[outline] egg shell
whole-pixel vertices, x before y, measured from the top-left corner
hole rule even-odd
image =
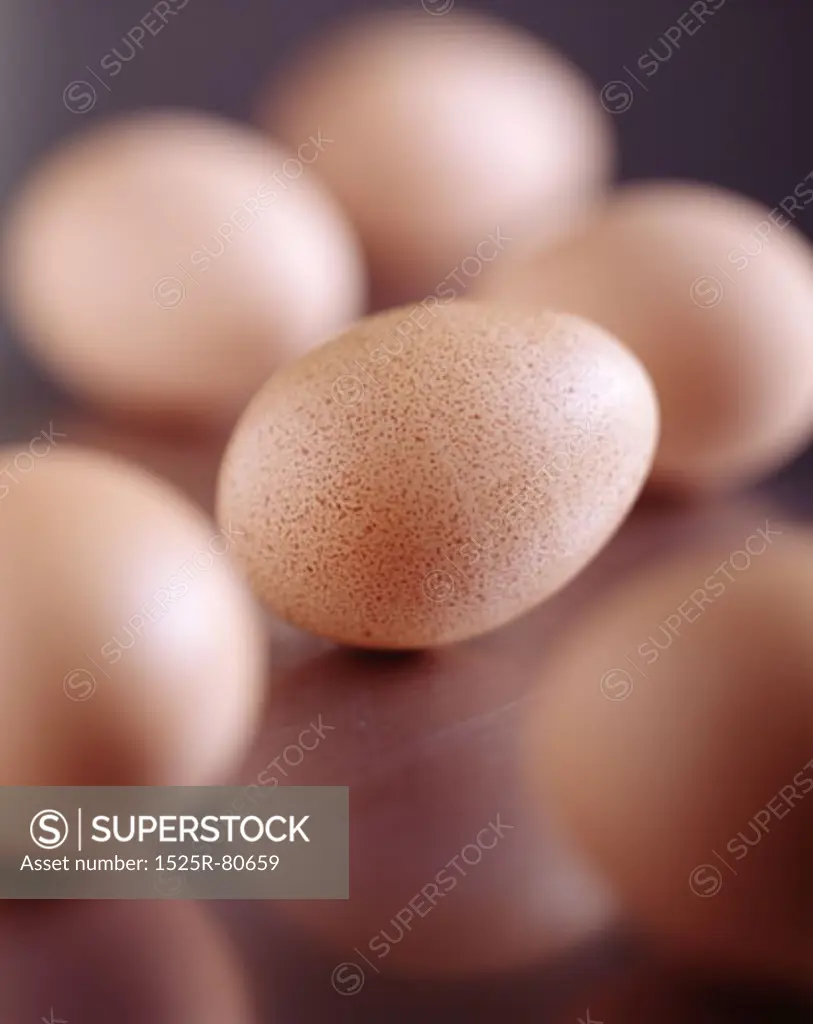
[[[444,307],[416,306],[364,319],[340,337],[271,378],[242,416],[224,455],[217,498],[218,517],[241,529],[234,549],[256,594],[274,611],[298,626],[341,642],[368,647],[415,648],[448,643],[495,628],[561,588],[598,551],[623,520],[647,474],[657,435],[657,404],[649,381],[638,361],[604,331],[578,318],[517,313],[498,306],[460,302]]]
[[[813,353],[809,326],[813,318],[813,259],[808,245],[782,210],[771,211],[725,190],[684,183],[651,183],[624,187],[594,223],[553,249],[525,250],[477,281],[479,297],[523,303],[530,308],[556,307],[594,320],[624,340],[643,361],[654,381],[662,408],[662,435],[651,482],[667,491],[707,491],[737,485],[774,470],[801,449],[813,434]]]
[[[365,299],[365,276],[358,242],[344,215],[313,176],[304,160],[246,127],[201,114],[169,111],[140,113],[97,127],[64,145],[35,172],[13,204],[5,239],[4,271],[6,298],[22,335],[45,366],[70,389],[117,412],[142,419],[230,427],[252,393],[281,362],[312,347],[360,315]],[[313,148],[301,152],[310,161]]]
[[[468,256],[468,268],[494,260],[505,246],[532,230],[552,241],[581,221],[604,190],[614,164],[614,147],[607,117],[589,83],[571,63],[528,34],[494,19],[453,10],[440,19],[405,11],[362,17],[307,51],[274,83],[263,103],[258,120],[293,148],[315,131],[329,139],[314,166],[349,213],[366,246],[378,307],[420,298],[444,284],[462,298],[467,292],[469,270],[459,267]],[[507,240],[496,245],[490,238],[498,231]]]
[[[261,706],[266,667],[265,636],[249,593],[229,563],[230,534],[216,527],[169,486],[122,461],[57,442],[57,447],[0,451],[0,562],[0,637],[5,658],[0,678],[0,783],[4,785],[193,785],[219,782],[251,738]]]
[[[813,655],[808,610],[813,599],[813,535],[761,517],[722,544],[693,546],[623,582],[571,628],[542,672],[537,708],[530,714],[525,746],[530,784],[546,820],[552,817],[602,871],[636,921],[676,950],[731,968],[798,980],[813,977],[813,913],[809,882],[809,839],[813,816],[813,696]]]

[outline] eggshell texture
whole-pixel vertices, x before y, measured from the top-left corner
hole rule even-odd
[[[299,158],[248,129],[200,114],[168,112],[133,115],[92,131],[58,151],[27,183],[12,212],[5,245],[5,284],[10,307],[35,354],[71,389],[120,412],[155,418],[231,425],[250,396],[282,360],[302,353],[360,315],[364,301],[364,275],[358,243],[345,218]],[[316,152],[315,143],[301,153],[310,162]]]
[[[604,187],[614,161],[607,119],[588,83],[573,66],[532,37],[495,20],[455,11],[437,19],[420,12],[381,13],[365,18],[319,44],[274,85],[259,118],[276,135],[294,147],[316,130],[332,140],[314,165],[348,211],[366,245],[377,298],[383,306],[422,297],[448,279],[466,257],[494,259],[497,253],[487,239],[498,227],[512,240],[534,228],[546,239],[557,238],[581,219]],[[452,287],[465,294],[465,273]]]
[[[813,793],[813,646],[808,614],[813,598],[813,536],[761,518],[723,545],[683,550],[676,560],[650,568],[609,595],[571,631],[545,670],[539,701],[528,732],[527,762],[541,811],[554,817],[594,860],[640,922],[675,947],[736,967],[792,977],[813,977],[813,905],[809,880]]]
[[[625,516],[646,476],[657,434],[656,401],[648,378],[633,356],[600,329],[577,318],[518,314],[498,306],[461,302],[439,309],[426,304],[368,318],[334,341],[275,375],[250,403],[227,448],[219,480],[218,516],[243,531],[234,548],[257,595],[285,619],[320,635],[359,646],[409,648],[448,643],[495,628],[559,589],[600,549]]]
[[[781,210],[772,211],[723,190],[685,184],[646,184],[623,188],[598,221],[554,250],[525,253],[479,282],[481,296],[525,303],[531,308],[556,307],[593,319],[623,339],[643,361],[654,380],[662,408],[663,432],[653,471],[653,482],[668,489],[690,490],[726,487],[771,471],[805,445],[813,429],[813,347],[810,343],[810,324],[813,320],[813,263],[809,247]]]
[[[8,448],[0,453],[3,487],[0,503],[0,641],[4,654],[0,683],[0,785],[192,785],[218,782],[251,737],[262,700],[266,645],[254,606],[227,559],[232,542],[228,526],[220,531],[170,487],[121,461],[64,445],[42,454],[40,460]]]

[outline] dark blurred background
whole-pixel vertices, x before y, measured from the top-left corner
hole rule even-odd
[[[805,99],[813,93],[813,6],[803,0],[616,0],[485,0],[455,5],[488,11],[533,31],[562,51],[590,76],[598,93],[608,82],[627,82],[631,106],[612,117],[620,139],[622,178],[677,177],[713,182],[736,189],[774,208],[813,167],[813,134],[808,130]],[[126,35],[153,5],[140,0],[69,0],[2,0],[0,30],[0,126],[4,143],[0,160],[0,207],[32,163],[60,139],[87,127],[89,123],[139,106],[192,106],[247,119],[258,90],[302,41],[365,8],[420,7],[420,0],[410,4],[345,0],[171,0],[175,12],[158,35],[148,38],[113,78],[99,64],[114,47],[127,56]],[[15,439],[37,415],[35,404],[48,396],[35,371],[20,358],[6,327],[2,328],[0,398],[4,439]],[[628,72],[651,48],[658,61],[657,72],[637,85]],[[704,25],[692,33],[669,31],[690,8]],[[805,475],[807,460],[782,478],[783,490]],[[795,224],[809,235],[813,232],[813,211],[804,209]]]

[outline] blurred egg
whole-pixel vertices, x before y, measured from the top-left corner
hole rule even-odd
[[[3,711],[0,721],[0,785],[185,785],[214,783],[226,772],[251,738],[262,699],[265,666],[263,634],[250,598],[229,565],[228,555],[234,541],[228,522],[219,530],[169,486],[116,459],[65,446],[49,450],[41,444],[35,449],[0,451],[0,564],[0,637],[5,660],[0,681]]]
[[[165,112],[133,115],[92,131],[57,151],[28,182],[13,208],[5,244],[5,283],[9,305],[33,351],[59,379],[80,394],[124,414],[200,423],[232,422],[252,393],[283,360],[311,348],[361,313],[364,300],[363,272],[356,240],[344,217],[313,177],[303,160],[245,128],[204,115]]]
[[[637,353],[653,377],[662,407],[663,431],[652,480],[668,490],[705,490],[733,485],[771,471],[804,447],[813,430],[813,347],[810,343],[810,324],[813,319],[813,260],[808,246],[780,209],[771,211],[723,190],[685,184],[644,184],[624,188],[595,223],[553,250],[524,253],[481,282],[481,296],[523,303],[530,308],[558,308],[593,319],[618,336]]]
[[[218,518],[241,528],[234,549],[256,594],[280,617],[321,636],[363,647],[412,648],[449,643],[490,630],[518,616],[566,584],[603,546],[628,512],[648,472],[657,434],[657,406],[650,383],[639,362],[602,330],[575,317],[518,314],[498,306],[460,302],[450,306],[405,308],[365,319],[340,337],[276,374],[252,400],[225,451],[217,498]]]
[[[47,1024],[147,1024],[251,1024],[257,1020],[251,1005],[247,979],[228,940],[207,909],[189,902],[108,901],[53,904],[48,915],[2,923],[10,941],[0,961],[0,1019],[13,1023]]]
[[[543,672],[542,689],[528,732],[527,759],[541,810],[564,828],[602,871],[636,919],[675,948],[732,967],[784,977],[813,978],[813,902],[809,876],[813,814],[813,648],[808,617],[813,597],[813,536],[761,518],[723,544],[688,547],[677,557],[628,580],[571,629]]]
[[[613,165],[613,146],[605,116],[589,83],[565,59],[520,30],[477,15],[454,12],[437,19],[422,13],[391,12],[367,17],[317,45],[282,76],[267,97],[259,118],[273,133],[295,148],[316,131],[327,140],[314,166],[346,208],[366,245],[378,303],[383,306],[418,298],[439,288],[464,294],[471,280],[521,234],[533,230],[549,241],[579,222],[605,185]]]

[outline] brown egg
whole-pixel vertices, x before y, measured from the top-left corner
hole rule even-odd
[[[780,209],[772,211],[722,190],[684,184],[648,184],[625,187],[594,224],[552,251],[525,252],[480,283],[482,296],[526,303],[529,308],[556,307],[593,319],[624,340],[646,365],[656,385],[662,410],[663,429],[652,481],[670,489],[706,490],[736,484],[771,471],[802,448],[813,431],[813,347],[809,342],[809,325],[813,317],[813,262],[810,249]]]
[[[291,68],[268,95],[259,119],[276,135],[294,147],[315,131],[330,140],[314,165],[349,212],[366,245],[379,304],[388,305],[421,297],[437,289],[463,296],[475,276],[519,236],[533,230],[546,239],[554,239],[580,221],[608,179],[614,158],[607,120],[590,85],[572,65],[533,38],[496,20],[455,12],[439,19],[423,13],[389,13],[369,16],[321,43]]]
[[[461,302],[439,309],[426,303],[366,319],[334,341],[276,374],[252,400],[227,447],[219,481],[218,516],[243,530],[234,547],[257,595],[274,611],[296,625],[338,641],[367,647],[410,648],[450,643],[494,628],[516,617],[563,586],[594,556],[622,521],[646,477],[657,435],[657,406],[648,377],[634,357],[602,330],[578,318],[519,314],[499,306]]]
[[[612,542],[564,592],[501,629],[462,644],[413,655],[339,650],[289,627],[275,631],[273,670],[264,724],[254,749],[239,770],[245,789],[234,802],[235,813],[263,814],[278,786],[341,785],[350,786],[351,841],[350,899],[342,901],[277,901],[264,912],[265,934],[256,938],[270,987],[295,1003],[325,989],[325,999],[364,991],[363,999],[400,997],[397,983],[413,998],[423,978],[444,978],[444,1001],[454,976],[466,994],[489,973],[489,991],[515,987],[518,976],[547,994],[563,983],[570,994],[580,963],[587,963],[591,1007],[607,1005],[606,980],[596,976],[596,952],[618,909],[553,822],[547,821],[537,793],[529,793],[519,752],[536,686],[540,651],[548,650],[588,604],[657,549],[720,534],[757,514],[740,499],[733,508],[703,503],[681,515],[673,503],[637,507]],[[302,987],[303,959],[315,962],[316,985]],[[506,826],[499,841],[487,831],[496,814]],[[324,1018],[311,1008],[305,1019]]]
[[[5,281],[9,304],[34,352],[57,377],[79,393],[124,414],[201,423],[232,422],[250,396],[280,362],[315,345],[360,314],[364,300],[363,273],[357,243],[349,224],[308,170],[318,143],[304,138],[297,156],[247,129],[201,114],[164,113],[137,114],[97,129],[72,142],[47,161],[26,186],[14,207],[6,238]]]
[[[0,455],[0,546],[0,636],[4,659],[0,688],[4,713],[0,717],[0,785],[189,785],[218,782],[251,737],[263,695],[265,640],[253,605],[227,560],[234,540],[229,523],[219,530],[169,486],[119,460],[62,445],[49,451],[41,445],[35,451],[4,449]]]
[[[734,967],[778,975],[813,978],[813,907],[810,882],[810,838],[813,830],[813,653],[808,614],[813,598],[813,536],[761,518],[721,545],[685,548],[677,557],[625,582],[569,632],[557,654],[546,665],[540,698],[529,729],[528,762],[541,810],[566,828],[615,887],[636,919],[674,947]]]

